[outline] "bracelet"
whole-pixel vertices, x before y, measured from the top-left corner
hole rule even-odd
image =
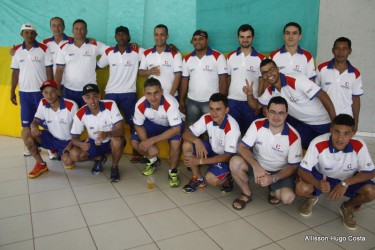
[[[199,165],[203,165],[203,159],[200,159],[199,161]]]
[[[349,187],[345,181],[343,180],[342,179],[341,184],[342,186],[346,188],[348,188]]]

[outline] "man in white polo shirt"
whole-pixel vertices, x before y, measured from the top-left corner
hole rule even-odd
[[[34,168],[29,172],[28,177],[33,179],[48,170],[46,162],[44,162],[38,150],[38,146],[48,149],[53,149],[57,150],[57,156],[61,158],[66,169],[71,169],[74,165],[70,158],[68,153],[72,145],[70,144],[71,138],[70,132],[72,125],[74,116],[78,108],[77,104],[70,100],[59,97],[59,90],[56,82],[52,80],[46,80],[40,88],[44,97],[40,102],[33,121],[31,124],[31,130],[22,134],[23,141],[36,161]],[[47,129],[39,130],[39,126],[45,122]]]
[[[173,96],[178,97],[178,90],[181,78],[182,66],[182,58],[181,54],[177,51],[172,51],[171,46],[167,44],[167,40],[169,37],[168,31],[168,27],[162,24],[160,24],[154,27],[154,34],[155,46],[144,51],[139,69],[140,76],[150,78],[152,77],[158,79],[161,83],[163,90]]]
[[[363,95],[363,86],[360,71],[349,63],[348,58],[352,51],[350,38],[342,37],[335,40],[332,50],[334,57],[331,61],[324,62],[318,66],[316,82],[330,97],[334,105],[337,114],[347,114],[353,116],[355,123],[355,131],[357,131],[358,127],[360,107],[360,96]]]
[[[295,176],[300,162],[302,158],[302,153],[301,140],[298,132],[285,121],[288,115],[288,103],[282,96],[275,96],[269,102],[266,111],[266,118],[255,120],[251,125],[243,138],[241,143],[238,148],[239,155],[232,158],[230,162],[230,169],[234,179],[240,188],[242,193],[239,198],[233,202],[232,207],[237,210],[242,210],[251,199],[252,193],[249,184],[249,176],[254,176],[255,183],[263,187],[269,187],[268,202],[273,205],[277,204],[281,201],[285,204],[291,204],[295,199],[294,188]]]
[[[296,186],[296,194],[307,198],[300,209],[300,214],[304,216],[310,216],[312,213],[312,208],[316,204],[321,193],[326,193],[329,200],[335,202],[341,201],[344,196],[351,198],[340,205],[340,212],[342,216],[344,225],[349,229],[354,230],[356,227],[356,222],[353,213],[359,210],[362,204],[370,202],[375,199],[375,184],[372,180],[375,176],[375,168],[365,142],[361,139],[357,137],[353,137],[355,133],[354,128],[355,124],[354,120],[350,115],[344,114],[340,114],[334,119],[329,133],[319,136],[312,141],[301,164],[298,173],[301,179]]]
[[[98,174],[103,171],[103,166],[106,160],[106,154],[112,154],[112,165],[110,175],[110,182],[116,182],[120,180],[120,175],[118,165],[122,155],[125,144],[123,121],[123,118],[115,102],[111,100],[106,100],[100,101],[100,92],[98,86],[95,84],[88,84],[84,86],[82,92],[84,101],[87,104],[78,110],[74,118],[71,132],[72,136],[72,142],[75,147],[70,152],[71,159],[75,162],[91,160],[96,160],[91,171],[94,174]],[[89,138],[85,141],[80,141],[80,136],[86,126]]]
[[[80,108],[85,104],[82,98],[82,87],[89,83],[96,83],[96,59],[98,55],[102,55],[107,47],[103,44],[95,41],[91,41],[86,37],[87,33],[87,25],[85,21],[81,19],[77,19],[73,24],[72,32],[74,36],[74,39],[62,45],[57,55],[56,64],[57,66],[55,75],[55,79],[59,86],[61,85],[63,75],[65,76],[64,89],[64,97],[75,101]]]
[[[183,69],[180,92],[180,109],[183,113],[186,112],[189,126],[198,120],[203,115],[209,112],[209,97],[213,94],[219,92],[227,96],[228,87],[227,84],[227,66],[225,58],[221,53],[208,47],[208,33],[202,30],[198,30],[194,32],[191,42],[193,45],[195,50],[184,58],[183,63]]]

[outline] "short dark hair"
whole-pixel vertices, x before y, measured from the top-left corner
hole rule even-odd
[[[75,20],[72,26],[73,28],[75,24],[78,23],[83,23],[85,26],[87,30],[87,23],[82,19],[78,19],[76,20]]]
[[[276,67],[278,67],[276,63],[272,59],[268,58],[267,58],[263,60],[262,60],[260,64],[260,68],[270,63],[271,63]]]
[[[348,46],[350,50],[351,48],[351,40],[345,37],[340,37],[336,39],[334,43],[333,48],[335,47],[337,42],[344,42],[348,43]]]
[[[155,26],[154,31],[155,33],[155,29],[160,28],[164,28],[166,32],[167,36],[168,34],[168,27],[166,25],[162,24],[159,24]]]
[[[298,23],[294,22],[290,22],[288,23],[284,26],[283,33],[284,35],[285,33],[285,31],[287,27],[292,26],[296,27],[299,31],[300,34],[302,34],[302,29],[301,27]]]
[[[209,100],[211,103],[211,101],[214,102],[218,102],[222,101],[225,107],[228,107],[228,100],[227,96],[221,93],[215,93],[213,94],[212,94]]]
[[[342,125],[352,127],[353,131],[354,130],[355,122],[354,118],[351,116],[347,114],[338,114],[333,120],[331,124],[331,128],[332,127],[335,125]]]
[[[268,111],[272,103],[273,104],[280,104],[285,106],[286,108],[286,112],[288,112],[288,104],[285,98],[284,98],[280,96],[274,96],[276,97],[272,97],[269,102],[267,106]]]
[[[254,29],[251,25],[247,24],[245,24],[241,25],[238,29],[237,34],[238,37],[240,33],[240,32],[244,32],[250,30],[252,34],[253,38],[255,36],[255,32]]]
[[[148,79],[144,82],[144,88],[145,90],[147,86],[148,87],[159,86],[161,90],[162,88],[160,81],[157,79],[152,77]]]
[[[63,26],[64,27],[65,27],[65,23],[63,19],[60,17],[55,16],[57,17],[52,17],[50,20],[50,26],[53,19],[58,19],[62,22]]]

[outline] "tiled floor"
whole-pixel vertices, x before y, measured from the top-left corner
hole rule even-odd
[[[91,162],[80,163],[77,167],[71,170],[65,170],[59,161],[47,161],[50,171],[33,180],[27,179],[27,173],[34,165],[33,157],[22,157],[23,144],[20,138],[0,136],[0,249],[34,249],[63,250],[110,249],[205,249],[357,249],[370,249],[375,247],[375,202],[365,205],[356,215],[358,226],[357,230],[351,231],[345,228],[338,213],[339,204],[329,203],[323,196],[314,208],[313,215],[309,218],[304,218],[297,213],[303,199],[297,199],[293,205],[283,205],[273,206],[267,203],[267,189],[254,187],[255,198],[243,211],[236,211],[231,208],[232,201],[239,196],[238,187],[230,194],[222,194],[219,189],[210,187],[191,194],[184,194],[180,188],[169,188],[167,182],[167,161],[163,160],[162,167],[155,173],[156,189],[147,190],[146,179],[141,173],[142,164],[130,164],[129,155],[124,155],[121,161],[121,182],[112,184],[108,179],[110,161],[105,164],[105,174],[95,175],[90,174]],[[375,160],[375,138],[365,138],[373,158]],[[187,182],[191,174],[180,164],[182,184]],[[312,241],[313,236],[327,236],[321,241]]]

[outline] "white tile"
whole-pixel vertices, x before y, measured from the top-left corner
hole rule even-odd
[[[26,214],[30,214],[30,207],[29,196],[27,195],[23,195],[21,196],[17,196],[0,199],[0,218],[2,218],[20,215]]]
[[[123,197],[144,193],[151,192],[158,190],[159,190],[156,183],[156,187],[152,190],[147,189],[147,178],[146,176],[143,176],[139,177],[122,180],[119,182],[113,184],[116,189],[121,195]]]
[[[160,248],[159,249],[155,243],[152,243],[150,244],[143,245],[138,247],[130,248],[132,250],[159,250]]]
[[[200,230],[199,230],[189,233],[185,234],[164,240],[158,241],[157,244],[160,249],[167,250],[173,250],[177,249],[180,250],[201,249],[208,250],[216,250],[221,249],[216,243],[205,234],[206,233]]]
[[[182,207],[181,208],[190,218],[202,228],[204,228],[230,221],[234,220],[240,217],[230,209],[221,203],[215,200],[208,201]]]
[[[55,234],[38,238],[35,239],[35,250],[51,250],[49,249],[58,250],[74,249],[85,250],[95,250],[96,247],[90,234],[87,228],[84,228],[76,230]]]
[[[155,213],[141,216],[138,217],[140,221],[152,238],[156,241],[176,236],[197,230],[198,228],[180,209],[176,208],[177,209],[173,209]]]
[[[272,240],[260,232],[258,230],[242,219],[237,220],[225,223],[212,227],[204,229],[205,232],[216,242],[217,242],[222,249],[248,249],[249,245],[253,248],[257,248],[264,245],[272,243]]]
[[[189,194],[185,193],[182,189],[183,188],[169,188],[171,189],[163,190],[163,191],[173,202],[179,206],[191,205],[192,204],[199,203],[205,201],[214,199],[214,197],[213,197],[204,190],[198,190],[193,193]]]
[[[115,250],[119,249],[120,250],[147,244],[152,242],[152,239],[150,237],[138,221],[138,220],[134,218],[103,224],[95,226],[91,226],[90,229],[96,244],[99,250],[104,250],[111,249]]]
[[[11,180],[26,179],[26,174],[25,167],[14,167],[10,168],[6,168],[2,169],[0,167],[0,182],[11,181]]]
[[[91,173],[91,166],[92,168],[91,164],[90,167],[87,166],[88,162],[79,162],[81,163],[76,163],[76,167],[70,170],[65,170],[69,180],[72,187],[76,187],[94,184],[106,182],[108,181],[107,177],[103,174],[99,174],[95,175]]]
[[[266,245],[262,247],[256,249],[259,250],[281,250],[285,249],[283,248],[277,244],[275,243],[271,243],[273,244]],[[299,249],[298,247],[297,249]]]
[[[28,194],[27,178],[22,180],[15,180],[3,182],[0,182],[0,198],[2,198],[20,195],[24,195]]]
[[[32,212],[37,212],[47,210],[75,205],[77,204],[77,202],[73,192],[71,189],[59,189],[61,190],[50,191],[31,194],[30,193],[31,208]]]
[[[91,226],[124,219],[134,217],[134,215],[129,208],[125,203],[122,198],[116,198],[114,199],[110,199],[96,202],[88,203],[80,205],[83,214],[85,218],[88,225]]]
[[[119,196],[118,192],[115,189],[111,183],[107,182],[105,183],[101,183],[83,186],[75,187],[73,189],[79,203],[80,204],[96,201],[105,200],[105,199],[118,198]]]
[[[33,240],[25,240],[27,241],[23,241],[7,245],[1,246],[0,245],[0,250],[34,250],[34,245]]]
[[[26,177],[26,169],[25,168],[27,164],[26,163],[26,158],[22,156],[22,152],[24,151],[21,151],[19,155],[20,156],[14,156],[8,157],[4,156],[4,159],[3,164],[0,164],[0,169],[4,169],[16,167],[23,167],[25,170],[24,174],[25,174]]]
[[[70,188],[70,185],[65,173],[51,171],[47,171],[38,177],[33,179],[29,179],[29,192],[31,193],[35,193],[49,191],[57,190],[61,189]]]
[[[76,229],[82,228],[86,226],[83,216],[78,206],[73,206],[67,207],[57,209],[34,213],[32,214],[33,224],[34,233],[35,237],[39,237]]]
[[[31,218],[29,214],[28,215],[24,215],[13,217],[8,218],[0,219],[0,245],[4,245],[21,241],[32,239],[32,233]]]

